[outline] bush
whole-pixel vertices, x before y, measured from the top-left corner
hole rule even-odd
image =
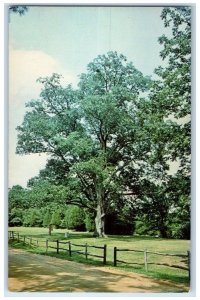
[[[22,226],[22,219],[20,217],[16,217],[14,218],[9,222],[9,226]]]
[[[153,229],[151,225],[146,221],[145,217],[137,217],[137,220],[135,222],[135,227],[134,234],[141,235],[156,236],[160,236],[159,231],[155,229]]]
[[[178,200],[178,207],[171,212],[170,211],[169,218],[169,227],[171,231],[171,234],[173,238],[184,239],[190,239],[190,199],[183,195]]]
[[[23,222],[23,212],[25,211],[19,208],[13,208],[10,212],[8,217],[9,221],[8,219],[9,226],[21,226]]]
[[[177,222],[177,223],[175,222],[170,225],[171,232],[171,236],[172,238],[181,239],[190,239],[190,221],[186,221],[183,223]]]

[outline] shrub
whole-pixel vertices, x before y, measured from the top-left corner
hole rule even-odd
[[[16,217],[14,218],[9,222],[9,226],[21,226],[22,224],[22,219],[20,217]]]
[[[9,214],[8,219],[9,226],[21,226],[23,222],[23,212],[25,211],[19,208],[15,208],[11,209],[11,210]]]

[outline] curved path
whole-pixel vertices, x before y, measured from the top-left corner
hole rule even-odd
[[[59,259],[36,254],[32,254],[22,250],[16,249],[9,249],[9,270],[8,287],[9,291],[16,292],[28,291],[37,292],[149,292],[187,292],[187,288],[184,285],[170,282],[171,281],[153,279],[139,274],[126,272],[116,269],[108,267],[97,267]]]

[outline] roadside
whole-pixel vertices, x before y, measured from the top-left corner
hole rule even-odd
[[[69,261],[65,261],[57,258],[28,253],[26,251],[18,249],[9,249],[9,270],[8,287],[9,291],[14,292],[32,291],[33,292],[138,292],[147,293],[183,292],[187,292],[188,290],[184,285],[165,280],[154,279],[135,273],[126,272],[108,267],[96,267]]]

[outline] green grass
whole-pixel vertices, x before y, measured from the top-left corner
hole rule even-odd
[[[85,256],[73,253],[71,258],[67,251],[62,251],[58,254],[56,253],[56,249],[49,248],[47,254],[44,241],[47,239],[49,240],[49,246],[56,246],[55,240],[64,241],[71,240],[71,243],[82,244],[88,243],[88,245],[99,246],[107,245],[107,265],[112,268],[113,264],[113,251],[114,247],[141,250],[147,249],[148,251],[172,254],[187,254],[187,252],[190,248],[190,241],[186,240],[164,239],[160,238],[132,236],[109,236],[105,238],[94,238],[91,233],[70,232],[69,238],[65,238],[64,234],[67,230],[63,229],[54,229],[51,236],[48,235],[48,228],[11,227],[10,230],[18,232],[22,235],[28,236],[39,240],[39,247],[31,246],[27,244],[25,245],[21,242],[14,241],[9,243],[11,247],[22,248],[33,253],[46,254],[63,259],[71,260],[94,265],[103,265],[102,263],[103,259],[89,256],[86,262]],[[181,268],[187,268],[187,258],[174,257],[168,256],[163,256],[152,254],[148,254],[148,272],[145,271],[144,264],[144,253],[134,252],[117,252],[117,259],[133,263],[131,264],[118,264],[117,267],[126,271],[141,273],[151,277],[170,280],[188,285],[189,284],[188,271]],[[103,249],[88,248],[88,252],[98,255],[103,255]],[[72,246],[72,250],[78,249],[84,251],[84,248]],[[175,267],[169,267],[169,265],[177,266]]]

